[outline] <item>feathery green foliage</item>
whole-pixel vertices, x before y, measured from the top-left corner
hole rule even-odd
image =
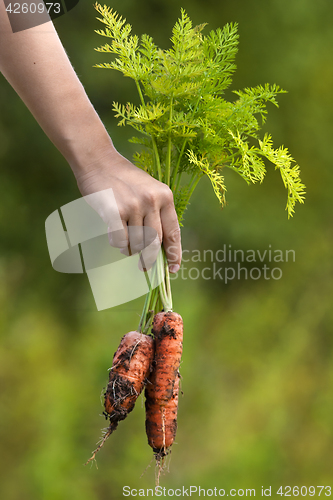
[[[173,28],[170,49],[164,50],[157,47],[150,36],[144,34],[140,39],[131,33],[131,26],[118,14],[108,7],[96,4],[95,9],[102,15],[99,19],[105,26],[104,30],[97,30],[98,34],[108,38],[110,42],[100,47],[96,51],[114,54],[115,58],[111,62],[98,64],[97,67],[114,69],[133,79],[140,97],[141,105],[114,103],[113,108],[120,125],[130,125],[141,135],[131,140],[144,147],[134,156],[135,163],[153,176],[169,185],[174,193],[177,212],[180,222],[192,193],[202,175],[208,175],[219,202],[224,206],[226,189],[221,172],[223,168],[230,168],[242,176],[247,183],[262,182],[266,173],[265,158],[280,170],[283,182],[288,192],[287,210],[289,218],[293,213],[296,202],[303,203],[305,188],[300,179],[300,170],[286,148],[274,149],[271,138],[268,134],[261,140],[258,133],[266,119],[268,102],[278,107],[276,96],[284,91],[274,84],[254,87],[234,92],[237,98],[234,102],[225,101],[223,94],[230,84],[236,67],[234,62],[238,47],[237,24],[228,24],[203,36],[204,24],[193,27],[190,19],[184,10]],[[182,186],[181,175],[188,172],[192,177],[188,186]]]

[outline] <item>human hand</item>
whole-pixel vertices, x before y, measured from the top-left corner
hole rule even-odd
[[[88,195],[112,188],[122,223],[122,230],[116,225],[119,215],[115,213],[115,207],[111,200],[101,196],[97,210],[102,219],[108,224],[110,245],[120,248],[122,253],[129,254],[137,253],[143,250],[142,254],[144,264],[142,267],[149,269],[155,261],[162,242],[165,249],[170,271],[174,273],[178,271],[181,260],[181,249],[180,230],[177,216],[174,205],[172,192],[168,186],[158,181],[142,170],[138,168],[116,151],[112,145],[100,153],[98,160],[83,168],[73,168],[79,188],[83,196]],[[156,231],[157,235],[154,241],[146,241],[147,232],[144,232],[143,228],[152,228]],[[149,245],[149,249],[142,250]]]
[[[107,132],[74,71],[58,36],[51,22],[18,33],[12,34],[7,16],[0,15],[0,69],[9,82],[21,97],[46,133],[70,165],[77,180],[80,191],[84,196],[112,188],[122,222],[122,230],[115,232],[112,227],[114,211],[107,199],[103,200],[99,213],[109,225],[112,245],[121,248],[124,254],[129,244],[132,253],[140,251],[145,247],[142,227],[151,227],[157,232],[157,238],[154,244],[149,245],[151,254],[147,256],[147,250],[142,251],[146,269],[152,265],[163,242],[171,272],[176,272],[181,260],[180,230],[174,206],[172,193],[169,187],[153,178],[120,155],[115,149]],[[5,9],[0,0],[0,11]]]

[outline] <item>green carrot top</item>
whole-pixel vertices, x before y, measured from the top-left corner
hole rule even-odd
[[[144,34],[140,39],[131,33],[131,26],[118,14],[108,7],[96,4],[95,8],[103,18],[98,18],[105,26],[104,30],[95,31],[100,35],[108,38],[109,42],[95,50],[115,55],[111,62],[99,64],[95,67],[115,69],[134,80],[140,99],[141,105],[112,103],[119,125],[131,125],[139,134],[130,140],[139,145],[139,150],[134,156],[134,163],[154,177],[168,184],[174,192],[175,204],[180,223],[189,200],[200,178],[206,174],[210,180],[214,191],[222,206],[226,203],[226,189],[223,173],[225,167],[237,172],[247,183],[263,182],[266,171],[265,158],[279,170],[284,184],[288,192],[286,209],[289,217],[293,215],[296,202],[304,203],[305,187],[300,178],[300,169],[285,147],[274,149],[271,135],[265,134],[261,139],[258,132],[265,122],[268,102],[278,106],[276,96],[284,91],[276,85],[267,84],[233,92],[238,97],[231,103],[222,96],[230,84],[236,67],[234,62],[238,47],[237,24],[230,24],[204,35],[204,24],[195,27],[183,9],[172,31],[171,48],[164,50],[157,47],[150,36]],[[188,174],[184,183],[183,173]]]

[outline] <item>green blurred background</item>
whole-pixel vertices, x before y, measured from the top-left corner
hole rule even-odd
[[[288,221],[285,209],[286,195],[278,173],[271,168],[263,185],[249,187],[232,172],[227,172],[228,205],[222,212],[207,181],[200,182],[186,215],[182,241],[185,249],[219,249],[228,244],[234,249],[295,249],[296,262],[277,263],[284,273],[280,280],[197,280],[173,280],[174,305],[185,322],[184,354],[181,367],[183,396],[179,406],[179,427],[168,471],[160,481],[167,488],[196,485],[206,488],[257,488],[257,497],[263,487],[326,485],[332,484],[333,452],[333,309],[332,260],[333,228],[332,196],[333,68],[333,4],[328,0],[141,0],[114,0],[111,5],[128,19],[136,34],[149,33],[161,47],[168,47],[171,30],[183,6],[195,24],[206,22],[214,29],[228,22],[239,22],[240,47],[232,90],[264,83],[276,83],[289,92],[279,97],[280,109],[270,109],[266,130],[272,133],[275,146],[285,144],[300,165],[308,193],[305,206],[298,206],[294,218]],[[121,423],[97,458],[97,465],[83,467],[105,426],[100,397],[114,353],[122,334],[137,327],[144,298],[98,313],[85,275],[61,275],[51,268],[45,238],[44,221],[52,211],[80,196],[70,169],[9,85],[0,74],[0,387],[0,498],[7,500],[102,500],[122,498],[122,487],[146,488],[154,485],[154,466],[145,435],[143,397],[127,420]],[[92,68],[93,64],[108,59],[92,50],[102,42],[94,30],[100,27],[91,3],[81,0],[78,6],[55,23],[66,50],[91,99],[107,127],[117,148],[130,159],[134,149],[127,142],[129,132],[117,126],[111,110],[113,100],[133,100],[135,91],[132,82],[111,71]]]

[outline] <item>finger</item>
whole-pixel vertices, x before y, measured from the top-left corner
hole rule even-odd
[[[131,254],[129,250],[129,246],[126,247],[119,250],[120,253],[126,256],[130,256]]]
[[[152,267],[156,260],[159,251],[161,247],[162,235],[162,228],[160,219],[160,215],[158,211],[154,211],[147,215],[144,220],[144,241],[145,247],[141,254],[139,266],[141,270],[142,269],[148,270]]]
[[[143,220],[141,216],[137,215],[132,215],[129,220],[128,224],[129,246],[130,246],[129,251],[133,254],[139,253],[144,247]]]
[[[152,267],[156,261],[157,257],[158,254],[161,249],[161,244],[160,240],[158,236],[156,236],[156,237],[141,253],[139,262],[139,266],[140,270],[146,271],[152,268]]]
[[[175,273],[179,271],[182,256],[181,239],[180,229],[176,212],[173,204],[169,204],[164,206],[161,210],[161,221],[163,233],[163,244],[168,262],[170,272]]]
[[[127,224],[125,221],[122,221],[123,227],[123,229],[114,231],[109,227],[108,230],[108,236],[110,245],[117,248],[125,248],[128,246],[129,242]]]

